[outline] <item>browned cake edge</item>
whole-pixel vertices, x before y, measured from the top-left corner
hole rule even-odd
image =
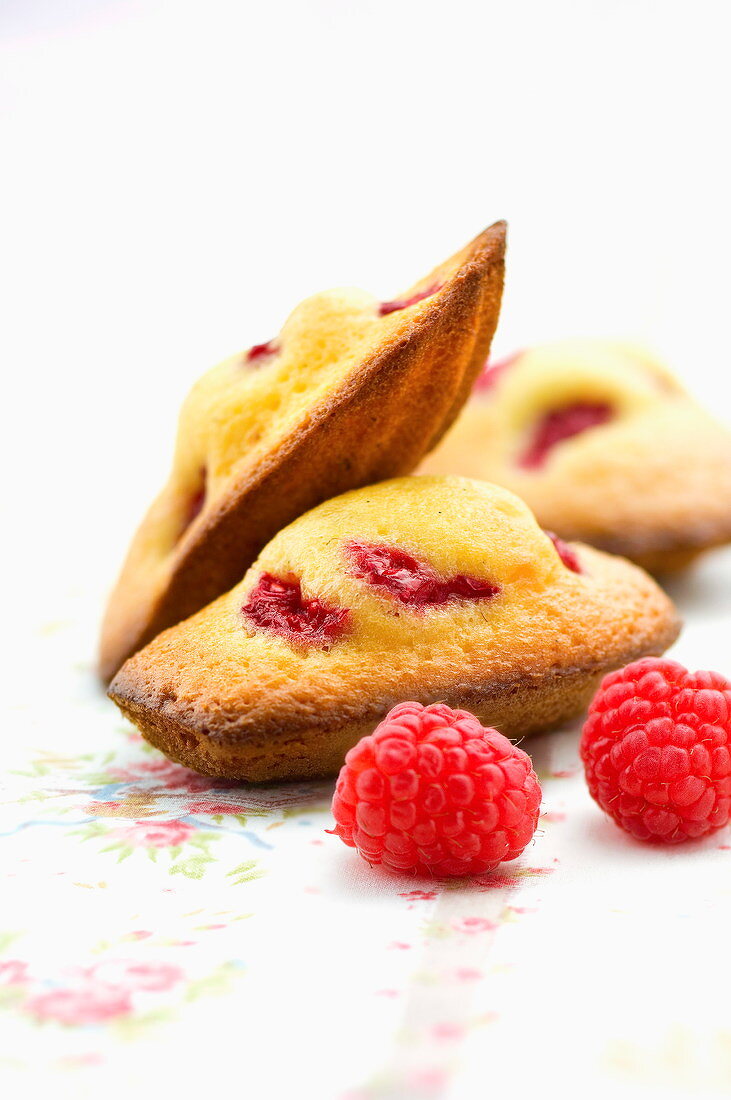
[[[681,527],[626,531],[614,535],[563,528],[557,532],[565,540],[583,542],[603,551],[627,558],[654,575],[673,573],[686,568],[703,553],[731,542],[731,514],[724,522],[689,522]]]
[[[280,721],[254,731],[238,727],[229,719],[224,724],[213,719],[206,724],[189,713],[181,713],[172,694],[168,699],[153,699],[126,665],[112,683],[109,695],[149,742],[171,759],[208,776],[256,782],[267,782],[332,775],[338,771],[348,749],[371,730],[401,698],[382,698],[358,712],[346,707],[321,712],[315,720],[309,715],[283,726]],[[583,712],[603,675],[640,657],[661,654],[676,640],[681,627],[678,618],[670,615],[651,638],[645,637],[610,658],[589,660],[581,667],[554,667],[476,686],[427,687],[410,695],[420,703],[444,702],[453,707],[469,709],[485,723],[514,738],[554,727]]]

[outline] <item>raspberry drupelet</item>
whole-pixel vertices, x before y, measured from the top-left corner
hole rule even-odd
[[[592,703],[582,734],[581,751],[590,792],[601,808],[629,833],[640,840],[674,844],[706,835],[727,825],[731,812],[731,682],[718,673],[705,671],[691,673],[676,662],[647,657],[605,677]]]
[[[540,811],[541,791],[529,757],[496,730],[484,727],[471,713],[436,703],[425,707],[415,701],[395,706],[375,731],[349,751],[337,782],[332,808],[336,823],[333,832],[371,864],[379,864],[393,872],[443,877],[482,874],[521,854],[534,835]]]

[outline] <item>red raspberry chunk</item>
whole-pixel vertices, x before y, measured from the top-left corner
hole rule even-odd
[[[346,550],[353,564],[352,573],[404,604],[416,608],[438,605],[455,600],[482,600],[494,598],[501,591],[500,586],[493,582],[461,574],[445,579],[440,578],[431,566],[418,560],[402,549],[386,545],[372,544],[353,540],[346,544]]]
[[[283,580],[265,572],[250,593],[247,603],[243,605],[242,612],[247,619],[259,627],[280,635],[293,642],[328,648],[349,629],[350,614],[347,609],[328,606],[317,598],[303,598],[299,580]]]
[[[206,470],[202,469],[199,475],[199,483],[198,488],[194,490],[188,498],[178,535],[179,540],[183,535],[203,510],[205,506],[207,494],[206,479]]]
[[[332,808],[336,826],[333,832],[371,864],[379,864],[390,871],[415,875],[462,876],[486,873],[503,861],[515,859],[534,837],[542,794],[529,757],[494,729],[483,727],[471,713],[436,703],[425,707],[414,701],[396,706],[371,735],[363,738],[347,755],[337,782]]]
[[[418,292],[408,298],[394,300],[380,303],[379,312],[380,316],[384,316],[394,312],[408,308],[427,298],[433,296],[440,289],[440,285],[433,285],[424,290]]]
[[[279,351],[279,347],[276,341],[272,340],[265,343],[252,346],[246,354],[246,362],[249,364],[255,363],[257,365],[263,361],[276,355]]]
[[[714,671],[691,673],[675,661],[647,657],[605,677],[593,701],[582,733],[581,752],[590,792],[599,805],[625,830],[640,840],[674,844],[706,835],[727,825],[731,812],[731,682]]]
[[[551,451],[560,443],[583,432],[606,423],[614,417],[614,408],[606,403],[577,402],[548,412],[535,424],[532,436],[526,449],[519,459],[519,465],[528,468],[538,468],[544,465]]]
[[[564,565],[570,570],[578,574],[582,574],[583,570],[576,553],[571,547],[554,533],[546,529],[545,533],[552,542],[557,553]]]
[[[477,393],[484,393],[493,390],[500,381],[505,373],[521,356],[522,352],[518,351],[495,361],[488,361],[474,384],[473,391]]]

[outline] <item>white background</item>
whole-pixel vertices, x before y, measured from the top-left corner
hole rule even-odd
[[[29,623],[53,614],[59,593],[83,592],[90,640],[102,593],[112,581],[132,527],[165,474],[179,401],[201,370],[239,348],[268,339],[300,297],[329,285],[355,284],[389,298],[498,217],[509,219],[510,235],[505,302],[495,352],[549,338],[591,335],[636,338],[663,352],[692,390],[722,416],[729,417],[729,121],[728,6],[721,0],[504,1],[316,0],[293,2],[54,0],[2,0],[0,179],[4,485],[5,635],[19,668],[33,667],[34,653],[19,642]],[[676,589],[690,623],[677,651],[679,659],[728,671],[729,557],[720,554]]]
[[[114,573],[130,528],[165,474],[179,401],[194,378],[221,357],[271,336],[300,297],[327,286],[352,284],[389,297],[499,216],[511,222],[505,305],[495,348],[498,353],[540,339],[585,334],[636,337],[663,351],[700,396],[720,408],[729,391],[728,306],[730,243],[728,7],[721,0],[487,3],[361,0],[238,3],[231,0],[2,0],[3,43],[0,58],[3,318],[0,337],[5,383],[5,500],[18,570],[88,569],[92,558]]]

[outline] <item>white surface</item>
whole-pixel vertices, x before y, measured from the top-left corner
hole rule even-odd
[[[5,665],[29,710],[10,741],[63,742],[86,703],[58,704],[50,686],[88,656],[94,616],[141,510],[165,473],[179,400],[201,370],[229,352],[269,337],[298,298],[323,286],[352,283],[389,296],[499,216],[511,223],[505,305],[495,352],[545,338],[582,334],[636,337],[663,352],[696,394],[728,418],[729,210],[727,4],[708,2],[407,2],[193,3],[3,0],[0,78],[2,356],[5,390]],[[662,1057],[683,998],[696,993],[693,950],[709,987],[725,980],[725,930],[729,909],[719,857],[646,858],[606,831],[577,785],[566,799],[580,804],[561,863],[574,871],[550,879],[550,901],[509,950],[519,975],[500,990],[511,1009],[489,1043],[475,1033],[458,1058],[450,1098],[480,1096],[519,1060],[527,1080],[539,1082],[550,1049],[552,1082],[598,1090],[607,1066],[580,1031],[589,1018],[623,1020],[637,1070],[619,1082],[628,1089],[664,1088],[668,1074],[683,1087],[729,1088],[727,1008],[718,1000],[681,1021],[692,1050],[675,1076]],[[355,1004],[343,1015],[324,997],[340,966],[323,945],[307,944],[302,954],[321,958],[306,996],[290,972],[286,1012],[277,1030],[247,1036],[263,1073],[268,1042],[278,1088],[306,1094],[298,1069],[281,1060],[301,1023],[314,1064],[328,1063],[320,1097],[354,1082],[335,1054]],[[675,652],[681,661],[728,670],[730,556],[717,554],[676,589],[689,624]],[[51,678],[33,628],[57,617],[71,595],[83,627]],[[364,1032],[359,1069],[377,1071],[389,1058],[382,1035]],[[685,923],[664,925],[665,900],[685,890],[689,896]],[[679,988],[667,992],[660,947],[681,958]],[[628,950],[644,978],[617,997]],[[621,896],[622,931],[612,931],[603,898]],[[593,980],[594,967],[604,968],[613,994],[603,1003]],[[346,919],[361,929],[357,895]],[[549,965],[559,941],[561,970]]]

